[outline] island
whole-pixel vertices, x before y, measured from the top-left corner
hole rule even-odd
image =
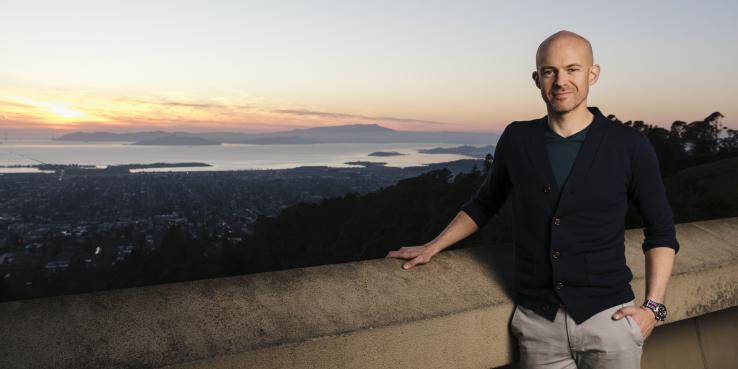
[[[405,154],[394,151],[388,151],[390,152],[384,151],[377,151],[369,154],[367,155],[370,156],[375,156],[386,157],[390,156],[407,155]]]
[[[438,147],[429,149],[420,149],[416,150],[420,153],[433,154],[455,154],[467,156],[477,158],[483,158],[489,153],[493,153],[496,146],[488,145],[479,147],[468,145],[462,145],[462,146],[443,148]]]

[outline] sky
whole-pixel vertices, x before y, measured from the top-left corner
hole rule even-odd
[[[322,1],[156,1],[23,1],[0,2],[0,133],[35,130],[58,133],[82,130],[124,132],[160,129],[169,130],[263,132],[345,124],[372,123],[399,130],[499,132],[511,121],[545,117],[546,107],[532,79],[537,46],[552,33],[566,29],[586,37],[593,46],[594,60],[602,68],[598,82],[591,86],[587,104],[624,120],[642,120],[668,129],[674,120],[692,122],[719,110],[724,127],[738,128],[738,75],[735,68],[738,57],[738,1],[557,2],[545,1]]]

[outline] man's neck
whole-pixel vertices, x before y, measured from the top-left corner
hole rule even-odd
[[[585,101],[578,109],[562,114],[558,114],[549,112],[548,117],[548,125],[554,132],[563,137],[567,137],[580,131],[590,124],[595,116],[588,110]]]

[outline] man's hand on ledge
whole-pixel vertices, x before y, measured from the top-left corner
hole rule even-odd
[[[644,340],[651,334],[657,322],[654,312],[643,306],[627,306],[620,309],[613,314],[612,318],[619,320],[625,317],[625,315],[630,315],[639,327],[641,330]]]
[[[434,248],[427,245],[420,245],[418,246],[406,246],[399,249],[389,251],[385,257],[393,257],[403,259],[407,259],[411,260],[402,265],[403,269],[410,269],[416,265],[428,263],[437,252]]]

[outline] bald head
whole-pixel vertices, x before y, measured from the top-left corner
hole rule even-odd
[[[579,52],[583,53],[585,65],[589,66],[593,65],[593,52],[590,42],[585,38],[573,32],[562,30],[548,37],[540,44],[536,53],[536,69],[538,70],[544,57],[549,49],[560,47],[568,47],[577,48]]]

